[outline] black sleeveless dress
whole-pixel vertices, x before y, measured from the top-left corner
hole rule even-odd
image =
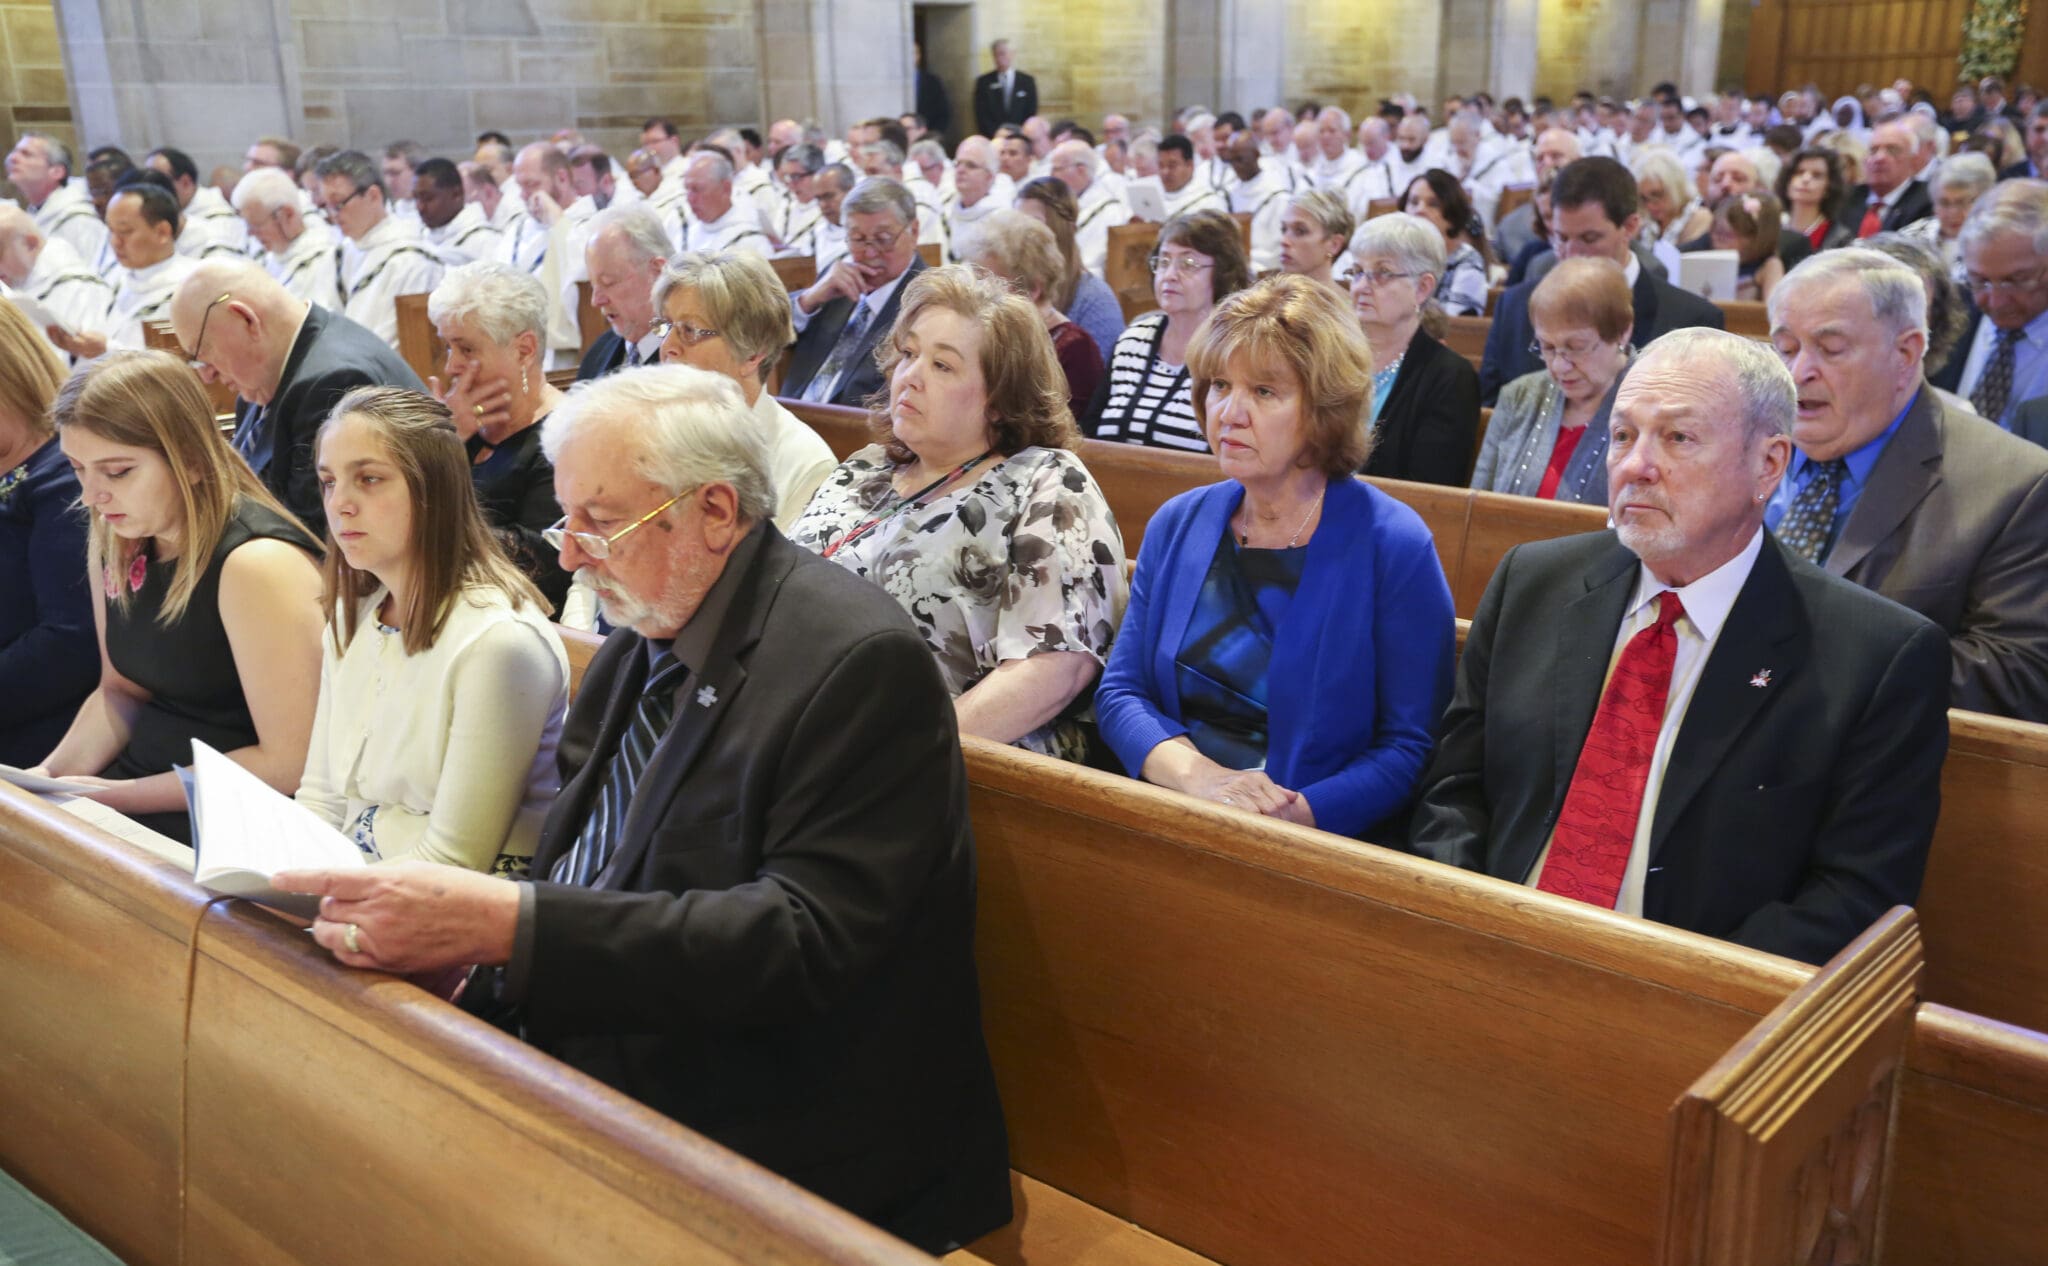
[[[130,779],[158,774],[192,762],[191,740],[199,739],[224,752],[255,744],[257,736],[218,606],[221,569],[230,552],[253,539],[281,539],[319,558],[320,547],[297,522],[244,498],[235,510],[182,616],[168,627],[158,620],[176,564],[160,563],[146,553],[140,588],[131,592],[125,611],[109,601],[106,614],[106,645],[112,667],[153,696],[136,714],[127,746],[99,776],[110,779]],[[191,842],[187,813],[139,814],[135,820],[176,840]],[[130,585],[131,573],[115,577],[116,584]]]

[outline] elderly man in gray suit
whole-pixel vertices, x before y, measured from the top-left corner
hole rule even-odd
[[[1792,463],[1767,508],[1767,522],[1789,550],[1934,620],[1950,634],[1952,706],[2039,722],[2048,721],[2048,452],[1987,421],[1947,410],[1924,380],[1925,290],[1916,273],[1872,250],[1845,248],[1814,255],[1790,272],[1768,300],[1773,340],[1794,376],[1799,397]]]

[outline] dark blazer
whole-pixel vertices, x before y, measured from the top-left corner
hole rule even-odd
[[[938,76],[928,69],[921,67],[916,71],[914,104],[916,113],[922,117],[928,130],[941,139],[952,130],[951,106],[945,86]]]
[[[2033,165],[2030,159],[2026,159],[2010,166],[1999,172],[1998,179],[2001,181],[2013,179],[2030,179],[2035,178]]]
[[[1278,784],[1306,795],[1320,829],[1370,839],[1376,826],[1399,813],[1411,801],[1430,749],[1432,729],[1450,692],[1455,622],[1450,593],[1428,529],[1413,510],[1361,480],[1332,480],[1291,606],[1276,631],[1270,685],[1267,774]],[[1149,521],[1124,620],[1094,699],[1100,732],[1134,778],[1157,745],[1185,733],[1176,662],[1217,549],[1243,496],[1243,486],[1229,480],[1179,494]]]
[[[1006,109],[1003,101],[1000,72],[990,71],[977,78],[974,87],[974,109],[977,133],[992,137],[997,129],[1004,124],[1020,125],[1038,112],[1038,99],[1034,77],[1021,71],[1015,71],[1011,99]]]
[[[1787,272],[1813,253],[1815,249],[1806,234],[1787,228],[1780,230],[1776,254]],[[1680,252],[1695,252],[1713,249],[1712,236],[1709,232],[1679,245]],[[1841,226],[1834,225],[1824,241],[1824,246],[1842,245],[1853,239],[1853,232],[1837,239]]]
[[[676,716],[639,781],[617,853],[594,888],[535,883],[531,965],[522,1003],[528,1039],[589,1074],[930,1252],[970,1240],[1010,1219],[1006,1135],[981,1023],[973,949],[975,862],[954,712],[932,657],[895,601],[878,587],[789,543],[765,522],[709,654],[676,692]],[[564,725],[559,748],[564,784],[539,838],[533,873],[546,876],[581,830],[646,678],[645,639],[620,630],[597,653]]]
[[[377,335],[343,315],[313,305],[287,357],[264,421],[271,443],[271,456],[261,476],[265,484],[318,538],[324,531],[324,514],[319,493],[314,445],[318,429],[336,402],[349,391],[361,386],[388,385],[424,392],[426,388],[409,366]],[[237,401],[237,426],[245,420],[252,406],[246,401]]]
[[[1962,376],[1983,319],[1982,311],[1977,308],[1965,288],[1957,287],[1962,301],[1969,306],[1969,316],[1963,332],[1950,352],[1946,362],[1937,366],[1930,361],[1923,366],[1930,384],[1952,393],[1958,393]]]
[[[624,367],[627,362],[627,351],[625,342],[615,331],[608,329],[593,342],[581,360],[575,382],[585,382],[601,378]]]
[[[1835,954],[1889,907],[1916,899],[1936,818],[1947,737],[1945,639],[1923,618],[1786,554],[1768,534],[1693,692],[1658,792],[1643,909],[1656,921],[1817,964]],[[1617,630],[1638,578],[1638,558],[1605,531],[1521,545],[1502,558],[1472,624],[1415,819],[1412,847],[1426,857],[1524,883],[1554,828],[1599,701]]]
[[[1950,706],[2048,723],[2048,451],[1980,418],[1949,411],[1931,390],[1923,388],[1872,468],[1869,479],[1824,561],[1827,569],[1928,617],[1948,633],[1952,654]]]
[[[2048,447],[2048,395],[2021,402],[2014,408],[2012,433],[2037,445]]]
[[[840,296],[814,313],[794,344],[789,368],[778,394],[786,398],[799,398],[824,364],[853,311],[853,301]],[[891,330],[910,280],[926,267],[921,256],[914,255],[904,278],[880,312],[869,322],[855,356],[853,370],[846,374],[830,403],[860,407],[867,397],[882,389],[885,383],[873,352]]]
[[[1376,424],[1377,438],[1362,474],[1458,487],[1467,486],[1477,448],[1479,411],[1479,378],[1468,360],[1418,328],[1410,343]]]
[[[1544,366],[1530,349],[1535,337],[1528,311],[1529,297],[1540,280],[1533,279],[1503,292],[1494,313],[1479,374],[1482,404],[1492,407],[1505,383]],[[1693,327],[1725,328],[1725,317],[1718,305],[1657,278],[1646,268],[1640,271],[1633,289],[1633,345],[1639,350],[1657,337],[1674,329]]]
[[[1925,182],[1914,178],[1882,221],[1882,231],[1895,231],[1934,215],[1933,204]],[[1852,186],[1844,197],[1836,217],[1837,222],[1847,227],[1853,240],[1859,230],[1870,200],[1871,192],[1866,183]]]
[[[22,767],[39,764],[60,741],[84,701],[100,682],[100,659],[87,580],[86,546],[87,516],[78,505],[80,488],[54,436],[27,457],[15,479],[0,469],[0,702],[0,761]]]

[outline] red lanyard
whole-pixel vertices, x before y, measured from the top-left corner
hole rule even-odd
[[[851,544],[881,524],[920,505],[924,499],[968,473],[992,455],[992,449],[986,451],[924,487],[884,513],[871,517],[822,550],[822,557],[831,558],[841,549]]]

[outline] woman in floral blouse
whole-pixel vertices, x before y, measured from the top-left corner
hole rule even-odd
[[[958,265],[922,272],[909,282],[892,339],[881,354],[889,388],[870,402],[876,443],[851,455],[824,482],[791,532],[792,540],[880,584],[903,605],[931,649],[954,698],[961,731],[1073,760],[1083,755],[1079,716],[1109,648],[1126,599],[1122,538],[1097,484],[1069,447],[1077,434],[1067,401],[1067,385],[1042,322],[1030,303],[978,268]]]

